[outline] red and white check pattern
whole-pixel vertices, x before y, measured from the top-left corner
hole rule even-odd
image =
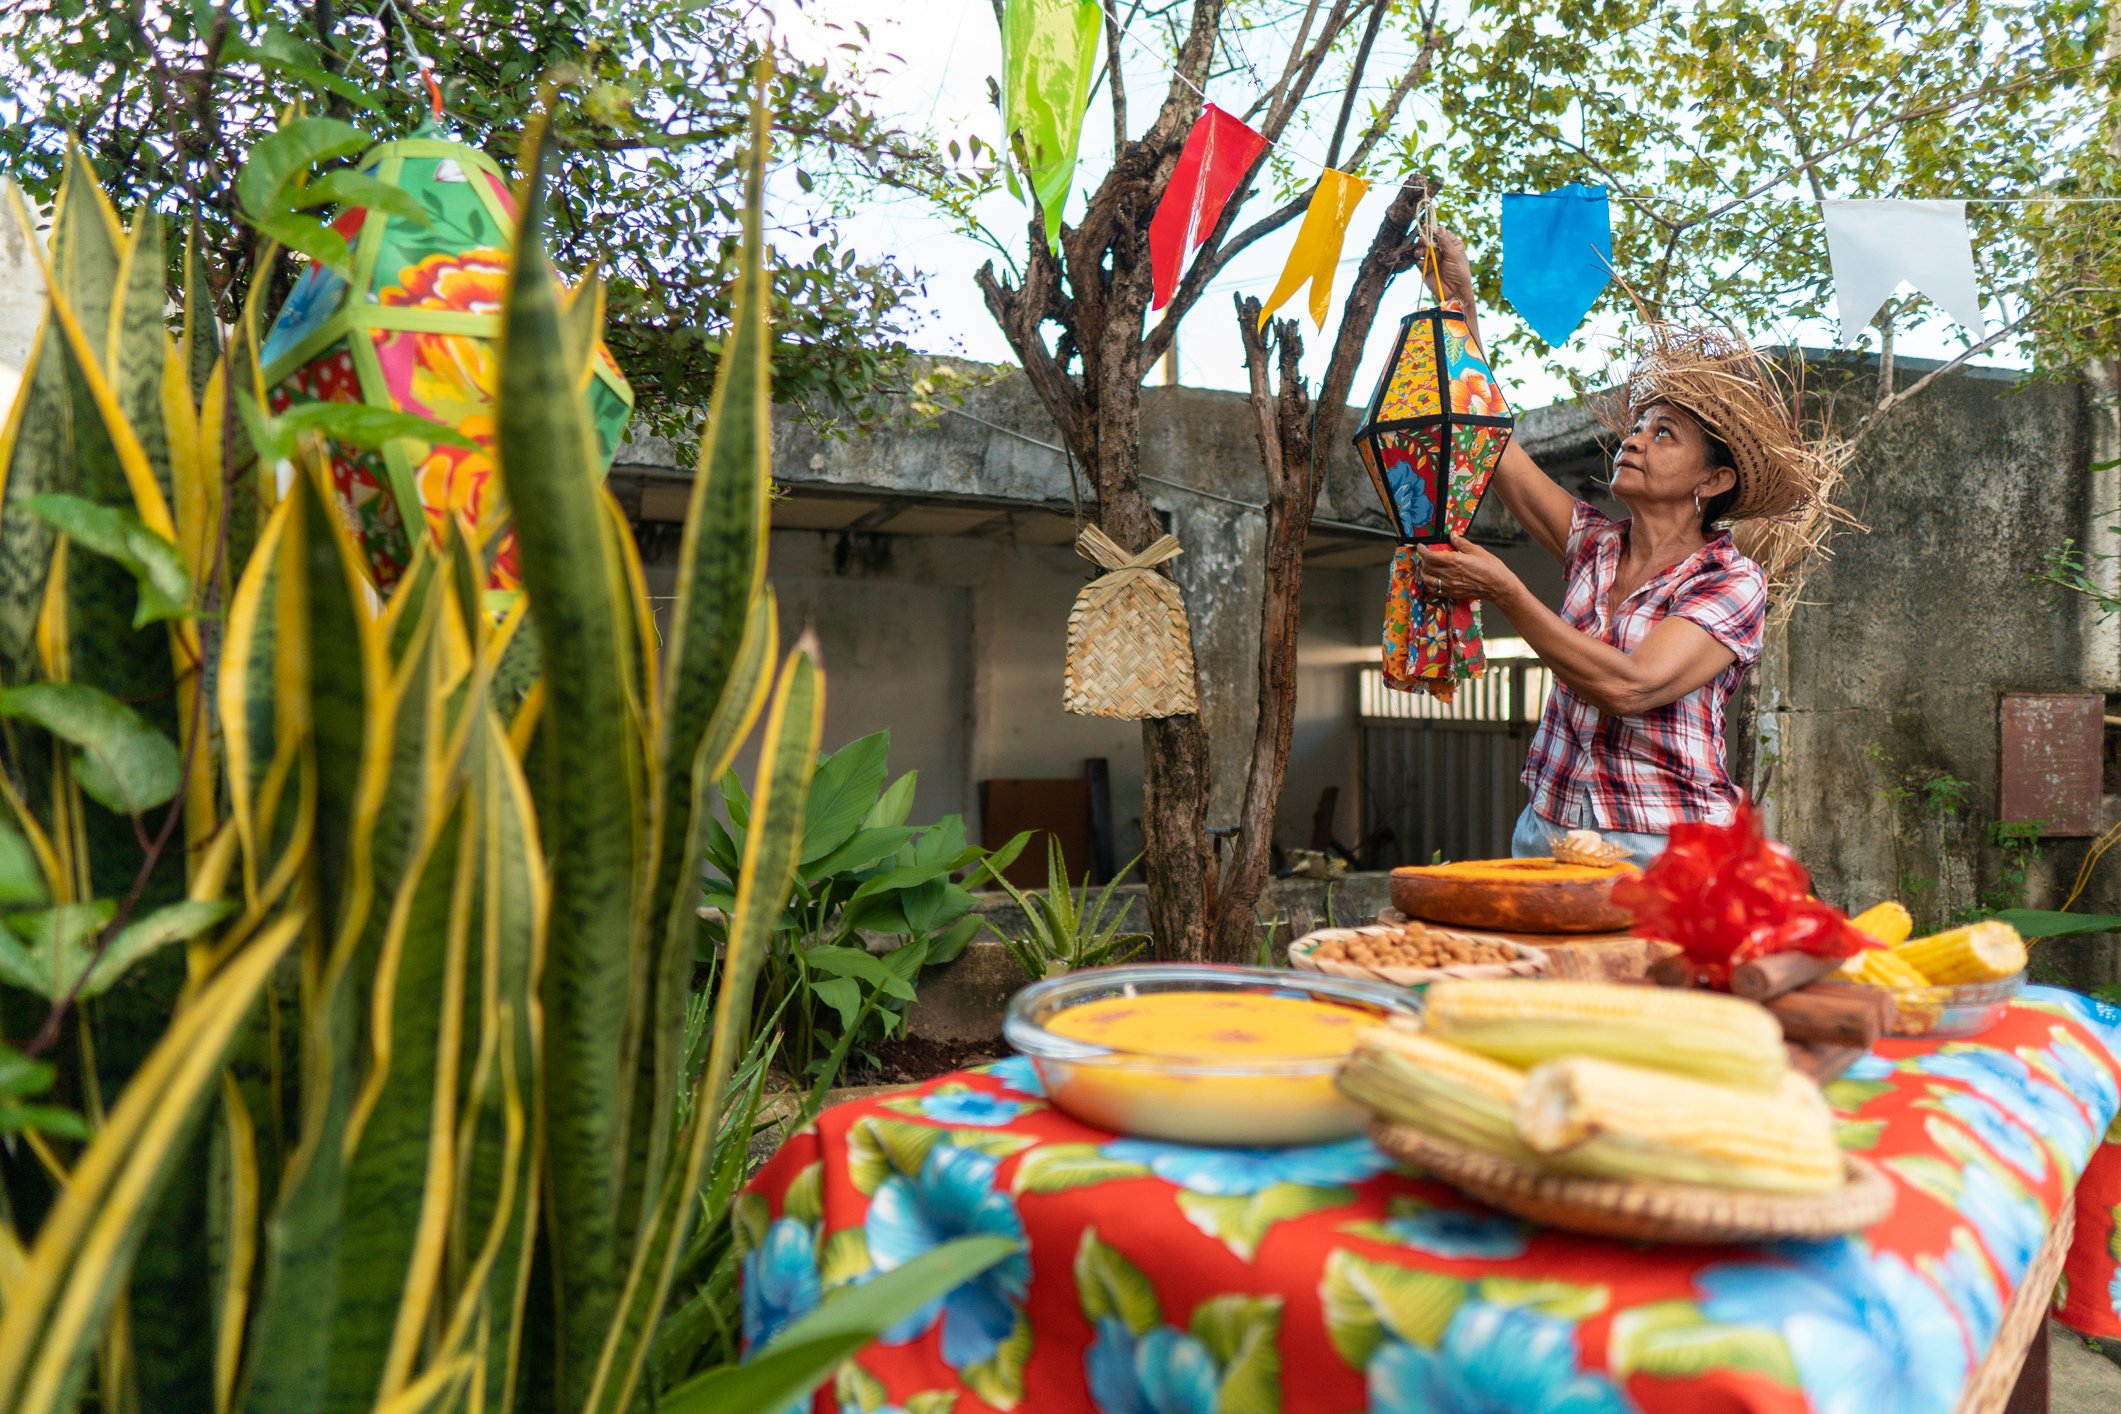
[[[1599,713],[1557,679],[1528,754],[1522,780],[1531,788],[1533,809],[1551,820],[1574,821],[1574,803],[1586,802],[1599,829],[1664,835],[1678,822],[1727,820],[1740,794],[1726,770],[1723,731],[1725,707],[1746,670],[1761,654],[1766,612],[1766,581],[1761,568],[1737,550],[1730,534],[1724,532],[1694,554],[1649,579],[1608,617],[1607,606],[1629,526],[1579,502],[1574,512],[1565,557],[1566,590],[1560,616],[1574,628],[1626,652],[1638,647],[1662,619],[1675,614],[1696,624],[1734,653],[1737,660],[1703,687],[1663,707],[1629,718]]]

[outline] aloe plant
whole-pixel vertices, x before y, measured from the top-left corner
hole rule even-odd
[[[728,1219],[773,1037],[748,1034],[755,980],[799,861],[825,681],[809,642],[780,654],[765,574],[769,338],[759,232],[765,125],[756,113],[737,311],[701,450],[668,640],[658,644],[631,533],[597,479],[582,401],[597,302],[563,294],[547,261],[534,159],[505,309],[498,415],[501,473],[515,513],[524,596],[498,621],[486,609],[480,551],[460,524],[423,546],[388,602],[377,605],[340,517],[315,432],[262,418],[252,314],[217,352],[204,322],[165,332],[158,219],[120,223],[78,159],[57,204],[47,321],[0,450],[0,1025],[59,1063],[55,1104],[11,1112],[32,1144],[0,1149],[0,1414],[68,1408],[628,1410],[667,1384],[731,1413],[782,1408],[892,1321],[1006,1254],[975,1244],[837,1296],[740,1375],[710,1373],[732,1352],[697,1317],[733,1280]],[[685,1063],[698,873],[714,787],[760,718],[759,768],[702,1064]],[[253,459],[227,460],[248,397],[250,450],[293,454],[288,494]],[[70,1140],[64,1106],[79,1102],[88,1137]],[[9,1093],[42,1095],[51,1077],[37,1070]]]
[[[993,878],[1025,916],[1027,931],[1019,935],[1009,935],[988,919],[986,925],[999,936],[1012,957],[1033,981],[1085,967],[1117,964],[1133,958],[1149,941],[1148,933],[1124,931],[1125,903],[1116,900],[1116,892],[1139,860],[1130,860],[1093,896],[1087,872],[1079,891],[1072,884],[1058,837],[1048,834],[1048,886],[1042,891],[1027,893],[997,873]]]

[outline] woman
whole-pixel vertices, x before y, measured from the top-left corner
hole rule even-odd
[[[1563,565],[1567,585],[1560,614],[1544,606],[1500,559],[1461,536],[1420,552],[1423,584],[1456,599],[1480,599],[1500,611],[1556,678],[1522,775],[1533,794],[1513,833],[1514,856],[1544,855],[1568,829],[1593,828],[1644,865],[1660,851],[1675,823],[1727,821],[1741,794],[1726,768],[1725,713],[1743,674],[1760,656],[1768,607],[1768,576],[1718,523],[1797,512],[1818,493],[1822,463],[1801,441],[1790,412],[1749,351],[1729,339],[1666,328],[1653,331],[1656,350],[1635,368],[1626,391],[1625,433],[1612,462],[1611,491],[1631,516],[1614,520],[1555,485],[1514,441],[1499,462],[1493,486],[1514,518]],[[1440,297],[1462,308],[1477,342],[1472,282],[1463,242],[1447,231],[1435,237]]]

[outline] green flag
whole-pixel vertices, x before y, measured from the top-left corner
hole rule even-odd
[[[1092,75],[1093,60],[1102,19],[1098,0],[1006,0],[1002,23],[1005,82],[1004,109],[1005,137],[1012,150],[1020,137],[1033,189],[1043,210],[1049,247],[1057,245],[1063,207],[1069,191]],[[1018,191],[1014,163],[1008,169],[1012,191]]]

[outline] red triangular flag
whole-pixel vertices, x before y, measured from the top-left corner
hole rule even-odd
[[[1152,309],[1161,309],[1174,295],[1186,257],[1206,239],[1219,219],[1223,208],[1267,143],[1265,138],[1238,119],[1209,104],[1193,126],[1151,225],[1149,234],[1154,292]]]

